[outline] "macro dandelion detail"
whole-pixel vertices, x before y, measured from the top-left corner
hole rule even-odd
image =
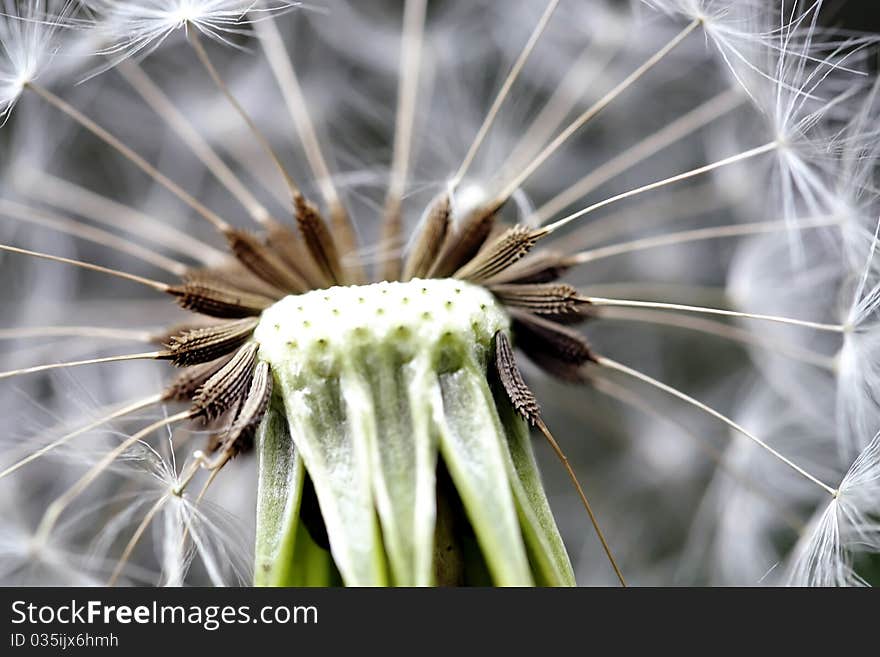
[[[876,36],[828,29],[822,2],[729,0],[531,0],[519,2],[241,2],[229,0],[4,0],[0,14],[0,268],[3,278],[0,471],[0,581],[10,584],[250,584],[265,586],[865,585],[877,580],[880,408],[877,315],[880,298]]]

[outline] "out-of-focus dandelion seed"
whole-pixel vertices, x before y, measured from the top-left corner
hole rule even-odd
[[[839,586],[866,585],[865,581],[853,568],[854,557],[861,553],[875,553],[880,547],[880,524],[877,513],[877,500],[880,493],[880,433],[871,440],[854,461],[838,487],[838,494],[826,505],[820,507],[795,550],[789,573],[789,582],[794,585],[807,586]]]
[[[0,102],[0,125],[6,122],[16,103],[28,84],[37,80],[51,62],[59,46],[59,31],[70,24],[69,18],[75,4],[68,0],[27,0],[20,2],[5,0],[0,7]]]
[[[190,26],[211,39],[234,47],[233,38],[237,35],[249,33],[248,26],[266,16],[291,10],[301,4],[294,2],[277,2],[265,4],[251,0],[83,0],[82,4],[94,12],[100,19],[96,24],[99,33],[110,45],[103,48],[102,53],[110,56],[114,65],[130,57],[147,55],[161,46],[173,33]]]

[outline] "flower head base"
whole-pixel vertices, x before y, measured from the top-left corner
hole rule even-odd
[[[509,319],[493,296],[484,288],[452,279],[414,280],[407,282],[384,282],[362,286],[334,287],[285,298],[265,310],[253,335],[260,344],[260,357],[276,369],[282,366],[303,375],[306,369],[324,369],[328,372],[338,370],[349,352],[358,345],[399,350],[399,358],[425,357],[432,363],[442,360],[441,349],[459,349],[465,354],[478,349],[482,352],[473,354],[485,365],[496,332],[509,330]]]
[[[498,302],[485,289],[458,280],[418,280],[332,288],[286,298],[266,310],[253,337],[260,342],[260,357],[269,363],[277,381],[276,412],[287,420],[269,417],[260,436],[263,489],[289,491],[282,505],[264,505],[259,516],[257,581],[264,584],[297,583],[289,578],[303,555],[303,531],[319,542],[327,541],[343,581],[350,585],[466,583],[475,577],[462,555],[470,524],[492,581],[504,585],[573,584],[571,568],[537,478],[522,419],[517,418],[502,392],[497,399],[486,380],[497,334],[508,332],[509,320]],[[321,529],[306,517],[303,482],[307,474],[320,506]],[[278,458],[291,450],[278,446],[291,438],[297,449],[292,459]],[[444,464],[438,477],[438,450]],[[532,563],[529,554],[546,555]],[[277,553],[286,542],[287,557]],[[312,546],[310,558],[320,553]]]

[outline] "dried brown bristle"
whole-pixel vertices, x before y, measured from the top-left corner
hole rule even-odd
[[[535,396],[526,384],[516,363],[513,349],[509,339],[505,333],[498,331],[495,336],[495,368],[499,379],[505,391],[515,410],[533,426],[540,420],[540,407]]]
[[[323,287],[345,283],[345,277],[334,238],[315,206],[301,196],[297,196],[295,200],[295,212],[296,220],[305,244],[318,268],[325,279]]]
[[[533,229],[523,226],[513,226],[505,231],[489,244],[472,259],[455,272],[454,277],[476,283],[480,283],[499,274],[529,253],[539,239],[546,235],[546,231],[542,229]]]
[[[402,205],[399,198],[389,198],[386,203],[383,215],[384,219],[382,227],[381,240],[384,250],[396,252],[401,246],[401,236],[403,225]],[[402,261],[400,256],[394,255],[385,259],[382,265],[381,279],[387,281],[397,280],[401,277],[402,269]]]
[[[538,365],[553,375],[569,380],[580,381],[579,372],[585,363],[595,360],[588,342],[581,334],[557,323],[516,308],[510,308],[509,312],[513,321],[513,327],[519,348]]]
[[[489,289],[507,306],[519,308],[553,321],[567,324],[580,322],[586,319],[590,303],[579,295],[578,291],[570,285],[562,283],[547,283],[545,284],[506,284],[489,286]]]
[[[280,295],[281,291],[260,279],[233,257],[229,257],[221,266],[206,267],[190,270],[183,280],[209,281],[216,283],[220,283],[233,288],[273,298]]]
[[[299,235],[292,229],[280,223],[274,222],[268,228],[266,236],[266,243],[281,257],[283,261],[307,283],[309,289],[320,288],[324,283],[324,277],[318,268],[309,251],[302,242]]]
[[[170,357],[174,366],[187,366],[211,361],[231,352],[243,344],[252,334],[259,322],[259,318],[246,318],[241,320],[235,320],[206,327],[194,328],[180,332],[169,339],[166,345],[171,353]]]
[[[509,224],[511,223],[500,221],[497,216],[487,237],[486,240],[478,252],[478,254],[485,252],[488,248],[492,247],[498,238],[512,228],[516,224]]]
[[[490,211],[481,207],[473,211],[447,230],[442,246],[427,275],[433,278],[442,278],[450,276],[475,256],[486,241],[492,230],[495,220],[495,210]]]
[[[153,343],[164,346],[175,336],[190,330],[205,328],[214,326],[218,324],[218,319],[194,313],[187,317],[187,321],[174,324],[168,327],[163,331],[152,334],[150,339]]]
[[[236,230],[228,230],[225,235],[231,251],[238,261],[257,277],[268,284],[283,292],[297,294],[307,291],[309,287],[306,281],[285,263],[280,256],[253,234],[246,231]]]
[[[429,206],[419,227],[415,241],[410,250],[403,268],[402,280],[407,281],[413,278],[426,278],[444,242],[450,223],[451,204],[449,195],[444,192],[433,200]]]
[[[567,272],[571,265],[567,263],[568,257],[559,253],[542,249],[523,258],[484,282],[487,285],[491,285],[511,283],[547,283],[555,281]]]
[[[170,287],[167,292],[174,295],[182,308],[214,317],[235,319],[258,315],[276,301],[271,297],[238,289],[219,280],[210,273],[199,270],[187,275],[184,284]]]
[[[332,235],[337,254],[341,256],[349,256],[356,253],[358,242],[354,224],[345,206],[338,201],[328,203],[329,224],[332,229]],[[338,280],[339,284],[363,284],[366,280],[361,262],[357,259],[352,259],[344,264],[340,256],[339,261],[340,265]]]
[[[206,381],[193,398],[192,407],[194,415],[208,421],[213,420],[232,408],[242,397],[250,383],[256,363],[257,347],[256,343],[250,342],[241,347],[228,362]]]
[[[201,364],[185,368],[168,384],[163,392],[162,402],[189,402],[208,379],[219,371],[222,367],[228,363],[232,356],[228,355],[211,362]]]
[[[249,389],[244,397],[232,422],[224,434],[212,438],[212,442],[208,446],[209,451],[220,451],[231,458],[240,453],[249,450],[253,445],[253,441],[256,429],[265,414],[271,398],[273,383],[271,371],[267,363],[261,361],[254,370]]]

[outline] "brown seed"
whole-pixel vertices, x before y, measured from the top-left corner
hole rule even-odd
[[[168,402],[189,402],[208,379],[218,372],[232,357],[228,355],[211,362],[201,364],[186,368],[180,372],[164,390],[162,400]]]
[[[590,303],[580,295],[574,287],[563,283],[548,283],[546,284],[509,284],[495,285],[488,287],[506,306],[519,308],[553,321],[566,324],[576,323],[585,320],[588,316]]]
[[[566,256],[556,252],[543,249],[537,252],[528,255],[496,275],[486,280],[485,284],[490,285],[510,283],[547,283],[555,281],[567,272],[570,267]]]
[[[495,336],[495,368],[500,381],[515,410],[533,426],[540,420],[540,407],[535,396],[525,383],[515,359],[514,351],[508,337],[500,330]]]
[[[258,278],[277,289],[287,293],[298,294],[306,291],[310,288],[306,281],[284,262],[281,257],[254,235],[245,231],[233,230],[227,231],[225,235],[231,251],[238,261]]]
[[[329,223],[331,227],[337,252],[342,256],[352,256],[356,254],[358,242],[355,227],[347,210],[343,204],[337,200],[336,202],[328,203]],[[356,259],[350,262],[344,262],[340,258],[340,275],[339,282],[346,284],[363,284],[366,280],[362,264]]]
[[[223,265],[207,268],[192,270],[185,275],[184,280],[190,280],[211,281],[215,283],[221,283],[229,287],[266,296],[277,300],[284,296],[284,292],[260,279],[234,258],[230,257]]]
[[[230,458],[252,447],[256,429],[266,412],[272,395],[273,381],[270,368],[266,362],[256,364],[247,394],[244,397],[231,424],[222,436],[212,437],[212,441],[208,448],[210,452],[219,450]]]
[[[336,244],[332,235],[316,207],[299,195],[295,200],[295,212],[296,220],[305,244],[324,279],[322,287],[327,287],[339,284],[344,284],[345,278]]]
[[[259,321],[258,317],[219,323],[211,326],[188,329],[170,337],[166,345],[170,352],[170,357],[174,366],[187,366],[214,360],[233,351],[250,338]]]
[[[396,251],[401,245],[401,237],[403,222],[402,205],[399,198],[387,198],[384,210],[381,237],[382,244],[385,249]],[[382,264],[381,280],[394,281],[400,278],[402,270],[402,262],[401,257],[395,255],[386,258]]]
[[[406,281],[416,278],[423,278],[427,277],[443,243],[449,227],[451,206],[448,193],[443,193],[433,200],[426,211],[418,230],[416,239],[406,259],[401,280]]]
[[[484,244],[491,232],[496,218],[496,210],[490,210],[480,207],[470,213],[448,229],[441,247],[427,275],[433,278],[442,278],[450,276],[473,258]]]
[[[547,234],[544,229],[533,229],[523,226],[513,226],[505,231],[486,247],[455,272],[453,277],[479,283],[499,274],[527,255],[541,237]]]
[[[567,380],[581,381],[580,370],[587,363],[595,360],[588,342],[580,333],[559,324],[519,309],[511,308],[509,312],[513,320],[513,327],[519,348],[534,362],[550,374]]]
[[[234,407],[241,399],[250,384],[256,363],[257,349],[256,343],[250,342],[241,347],[228,362],[206,381],[193,398],[192,409],[195,417],[200,417],[207,421],[213,420]]]
[[[258,315],[277,300],[264,295],[235,288],[217,279],[208,271],[199,270],[188,274],[184,284],[170,287],[167,292],[177,297],[178,304],[185,309],[219,318],[240,318]]]
[[[165,330],[152,335],[151,340],[153,343],[164,346],[175,336],[188,331],[215,326],[218,324],[217,319],[202,315],[194,314],[186,319],[189,321],[177,323],[169,327]]]
[[[297,233],[289,227],[276,222],[267,229],[266,243],[281,257],[283,261],[305,281],[310,289],[314,289],[322,287],[324,283],[324,278],[313,259],[310,252],[305,246]]]

